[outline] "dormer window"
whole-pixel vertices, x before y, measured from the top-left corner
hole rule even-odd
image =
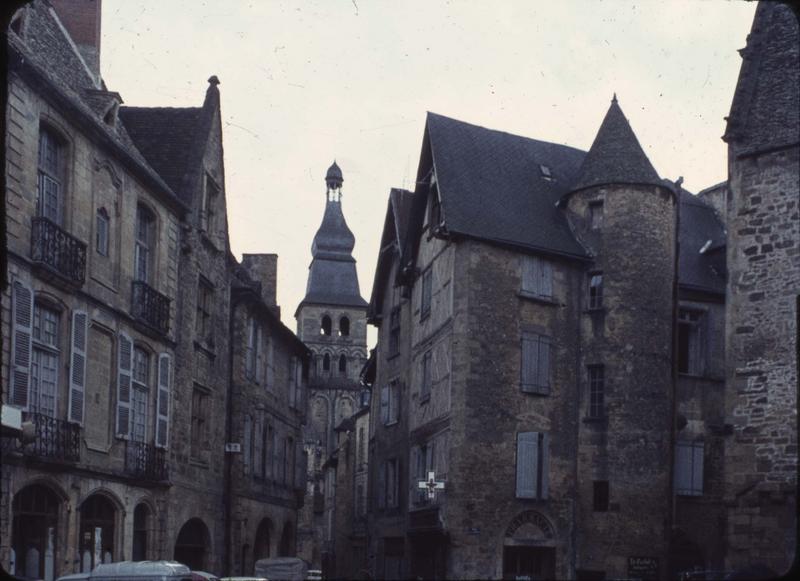
[[[540,173],[543,179],[547,181],[553,181],[553,176],[549,166],[539,164],[540,172]]]
[[[200,213],[200,225],[202,230],[209,234],[214,234],[216,229],[216,201],[218,196],[219,190],[214,180],[210,175],[206,175]]]
[[[114,128],[116,122],[119,106],[119,102],[114,102],[108,109],[103,118],[105,123],[110,126]]]
[[[590,202],[588,209],[589,215],[589,225],[591,230],[600,230],[603,226],[603,200]]]

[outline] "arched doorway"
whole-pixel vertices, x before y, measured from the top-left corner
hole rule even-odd
[[[289,557],[294,556],[294,533],[292,523],[286,522],[284,526],[278,550],[278,556],[285,557]]]
[[[505,532],[503,552],[503,579],[514,579],[522,577],[533,579],[548,579],[555,578],[555,537],[552,525],[542,514],[536,511],[531,510],[520,513],[512,520]]]
[[[54,491],[42,484],[34,484],[24,488],[15,495],[12,505],[13,514],[12,529],[12,549],[15,563],[12,572],[16,576],[52,581],[56,576],[56,547],[58,536],[58,519],[60,507],[60,500]]]
[[[112,501],[103,494],[93,494],[84,501],[80,508],[80,535],[79,540],[81,564],[81,572],[88,572],[93,570],[95,566],[101,563],[109,563],[114,561],[114,537],[116,521],[116,509]]]
[[[256,533],[253,551],[253,563],[260,559],[270,558],[270,545],[272,533],[272,523],[268,518],[264,518],[259,525]]]
[[[672,564],[674,572],[673,578],[677,578],[680,573],[697,570],[701,571],[707,569],[705,555],[701,547],[696,543],[681,529],[677,529],[673,532],[670,550],[672,558]]]
[[[146,503],[139,503],[134,510],[132,554],[132,561],[140,561],[148,559],[149,533],[151,518],[151,511]]]
[[[205,570],[207,566],[206,554],[210,551],[210,536],[207,527],[200,518],[192,518],[184,524],[179,533],[175,544],[174,555],[174,560],[184,564],[193,570]]]

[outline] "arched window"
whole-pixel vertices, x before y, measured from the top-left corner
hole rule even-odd
[[[110,219],[107,211],[104,207],[98,209],[96,215],[96,223],[95,242],[96,252],[102,256],[108,256],[109,252],[109,233]]]
[[[344,316],[340,318],[339,326],[339,330],[340,336],[349,336],[350,332],[350,322],[348,317]]]
[[[323,371],[330,371],[330,355],[326,353],[323,357]]]
[[[293,556],[294,552],[294,535],[291,523],[287,522],[284,526],[278,550],[278,556],[287,556],[285,557]]]
[[[322,317],[321,326],[321,335],[331,336],[332,324],[330,317],[326,315]]]
[[[264,518],[259,525],[255,538],[253,552],[253,560],[254,562],[260,559],[270,558],[270,543],[272,524],[268,518]]]
[[[101,563],[109,563],[114,561],[114,538],[116,509],[111,500],[100,494],[94,494],[83,503],[80,509],[80,540],[81,572],[87,572],[93,570],[95,566]]]
[[[132,560],[137,561],[147,560],[148,556],[148,532],[150,521],[150,510],[146,504],[141,503],[136,506],[134,513],[133,534]]]
[[[347,373],[347,359],[345,354],[341,354],[339,360],[339,366],[338,364],[340,374],[344,374],[343,375]]]
[[[135,252],[134,279],[138,281],[150,282],[151,276],[154,248],[155,217],[152,211],[140,203],[137,207],[135,238]]]
[[[210,550],[210,537],[208,529],[202,520],[198,518],[192,518],[184,524],[180,531],[176,540],[173,559],[188,566],[191,570],[205,570],[207,566],[207,560],[206,556]]]
[[[59,536],[58,531],[59,499],[51,489],[38,483],[23,489],[14,497],[12,507],[13,512],[12,537],[11,546],[16,557],[14,574],[19,578],[44,579],[51,580],[57,578],[57,570],[55,558]]]

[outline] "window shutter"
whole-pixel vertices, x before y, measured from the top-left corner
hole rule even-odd
[[[265,378],[264,368],[265,366],[264,358],[263,331],[260,325],[256,324],[255,333],[255,348],[256,357],[254,373],[254,379],[258,382],[263,382]]]
[[[540,282],[539,287],[540,291],[539,294],[544,297],[551,298],[552,296],[552,263],[547,260],[539,259],[540,267]]]
[[[20,281],[15,281],[13,288],[13,311],[14,331],[12,340],[13,364],[13,369],[11,373],[10,402],[27,410],[29,403],[31,351],[32,347],[33,295],[32,289]]]
[[[541,462],[541,485],[539,491],[538,498],[547,500],[549,491],[549,441],[550,437],[548,433],[540,433],[540,445],[538,450]]]
[[[380,414],[381,420],[383,424],[387,424],[389,421],[389,387],[384,385],[381,389]]]
[[[377,484],[378,488],[377,494],[378,504],[378,509],[383,509],[386,504],[386,462],[380,462],[378,469],[378,480]]]
[[[124,333],[120,333],[118,337],[119,344],[118,369],[117,412],[116,431],[117,435],[126,438],[130,435],[131,424],[130,420],[131,410],[131,391],[132,369],[133,344],[130,337]]]
[[[245,415],[244,419],[243,434],[243,471],[245,475],[249,474],[250,472],[252,444],[252,420],[250,415]]]
[[[159,355],[158,366],[158,385],[156,415],[156,436],[155,440],[156,446],[166,448],[168,445],[169,423],[171,388],[171,378],[172,374],[171,357],[168,353],[163,353]]]
[[[536,498],[536,491],[538,460],[538,432],[522,432],[517,434],[517,460],[516,483],[516,498]]]
[[[675,466],[674,481],[675,493],[681,495],[689,494],[691,487],[691,472],[692,450],[687,442],[676,442],[675,457]]]
[[[526,334],[522,337],[521,360],[521,387],[523,392],[535,393],[538,379],[538,367],[537,363],[539,339],[538,335]]]
[[[245,354],[245,373],[248,378],[253,378],[254,372],[253,366],[254,346],[254,327],[252,319],[248,317],[246,324],[247,326],[247,340]]]
[[[297,357],[293,355],[290,359],[289,380],[289,403],[290,407],[296,407],[296,394],[297,386],[296,375]]]
[[[536,282],[537,284],[536,269],[536,261],[534,257],[530,256],[523,256],[522,281],[522,290],[528,292],[536,294],[537,289]]]
[[[546,394],[550,394],[550,376],[551,346],[549,338],[543,337],[539,337],[538,362],[538,377],[536,382],[537,386],[537,393]]]
[[[70,422],[83,424],[84,414],[87,338],[88,315],[85,311],[75,310],[73,314],[72,322],[70,376],[70,391],[68,417]]]
[[[269,389],[274,389],[275,385],[274,368],[274,341],[270,339],[266,341],[268,344],[266,348],[266,384]]]
[[[263,474],[262,460],[263,454],[263,442],[264,444],[263,432],[265,428],[263,418],[263,414],[259,414],[256,418],[255,423],[255,443],[253,452],[254,456],[253,461],[253,473],[258,476]]]
[[[704,452],[704,442],[694,442],[692,449],[692,489],[694,494],[698,495],[702,495],[703,491]]]

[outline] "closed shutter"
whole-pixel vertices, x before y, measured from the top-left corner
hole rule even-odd
[[[290,407],[296,407],[297,395],[297,373],[296,375],[297,357],[293,355],[290,360],[289,379],[289,403]]]
[[[535,257],[527,256],[523,256],[522,290],[533,294],[537,294],[537,284],[538,280],[537,271],[537,261]]]
[[[14,326],[12,345],[12,354],[13,368],[11,373],[10,400],[11,404],[27,409],[29,404],[31,351],[32,346],[33,292],[31,288],[20,281],[15,281],[13,288],[13,313],[12,318]]]
[[[261,476],[263,473],[262,463],[264,438],[263,437],[263,432],[265,428],[264,424],[263,415],[259,414],[256,418],[255,423],[255,436],[254,434],[255,443],[253,453],[254,456],[253,461],[253,471],[256,476]]]
[[[539,336],[534,334],[523,334],[521,344],[521,388],[523,392],[537,393],[538,370]]]
[[[304,473],[306,468],[305,461],[305,454],[302,445],[295,444],[295,459],[294,466],[295,470],[294,477],[294,488],[299,489],[305,488],[305,484]]]
[[[84,406],[86,383],[86,359],[88,314],[84,311],[73,311],[71,335],[70,389],[68,416],[70,422],[83,424],[84,414]]]
[[[118,337],[119,346],[118,353],[118,381],[117,400],[116,431],[117,435],[126,438],[130,436],[131,422],[131,391],[133,344],[131,339],[126,333],[120,333]]]
[[[394,383],[390,385],[389,394],[390,399],[389,404],[389,418],[390,424],[399,421],[400,403],[400,383]]]
[[[252,420],[250,415],[245,415],[244,419],[243,434],[243,471],[246,476],[250,473],[251,463],[252,441]]]
[[[389,386],[384,386],[381,388],[380,413],[381,420],[383,424],[387,424],[389,421]]]
[[[411,491],[410,497],[408,498],[416,499],[416,503],[421,502],[420,490],[418,487],[418,482],[423,479],[420,476],[420,465],[419,461],[420,453],[420,448],[417,446],[412,446],[410,453],[409,471],[414,470],[413,476],[410,480],[409,484]]]
[[[538,489],[538,498],[547,500],[549,492],[549,439],[550,437],[548,433],[540,433],[539,436],[539,451],[538,449],[540,468],[541,468],[540,473],[541,477]]]
[[[702,495],[703,491],[703,480],[704,458],[704,442],[694,442],[692,450],[692,457],[693,461],[692,466],[692,490],[695,495]]]
[[[541,259],[540,261],[540,271],[539,294],[546,298],[552,298],[552,265],[549,261]]]
[[[536,392],[545,395],[550,393],[550,372],[551,348],[550,339],[546,337],[539,337],[538,356],[538,378],[536,384]]]
[[[538,469],[538,432],[520,432],[517,437],[516,498],[536,498],[537,471]]]
[[[265,369],[264,344],[264,339],[263,330],[261,326],[257,324],[255,332],[255,349],[256,357],[254,375],[256,382],[263,382],[265,379],[264,367]]]
[[[378,480],[377,484],[378,490],[377,489],[378,508],[381,509],[385,508],[386,504],[386,462],[380,462],[378,469]]]
[[[675,455],[674,485],[676,495],[687,495],[691,494],[691,473],[692,451],[691,444],[687,442],[676,442]]]
[[[275,376],[274,372],[275,368],[274,359],[274,341],[270,338],[264,341],[269,344],[266,347],[266,382],[267,388],[271,390],[275,388]]]
[[[165,448],[168,446],[169,424],[172,373],[171,356],[167,353],[163,353],[159,355],[158,366],[158,386],[156,412],[156,436],[155,440],[156,446]]]

